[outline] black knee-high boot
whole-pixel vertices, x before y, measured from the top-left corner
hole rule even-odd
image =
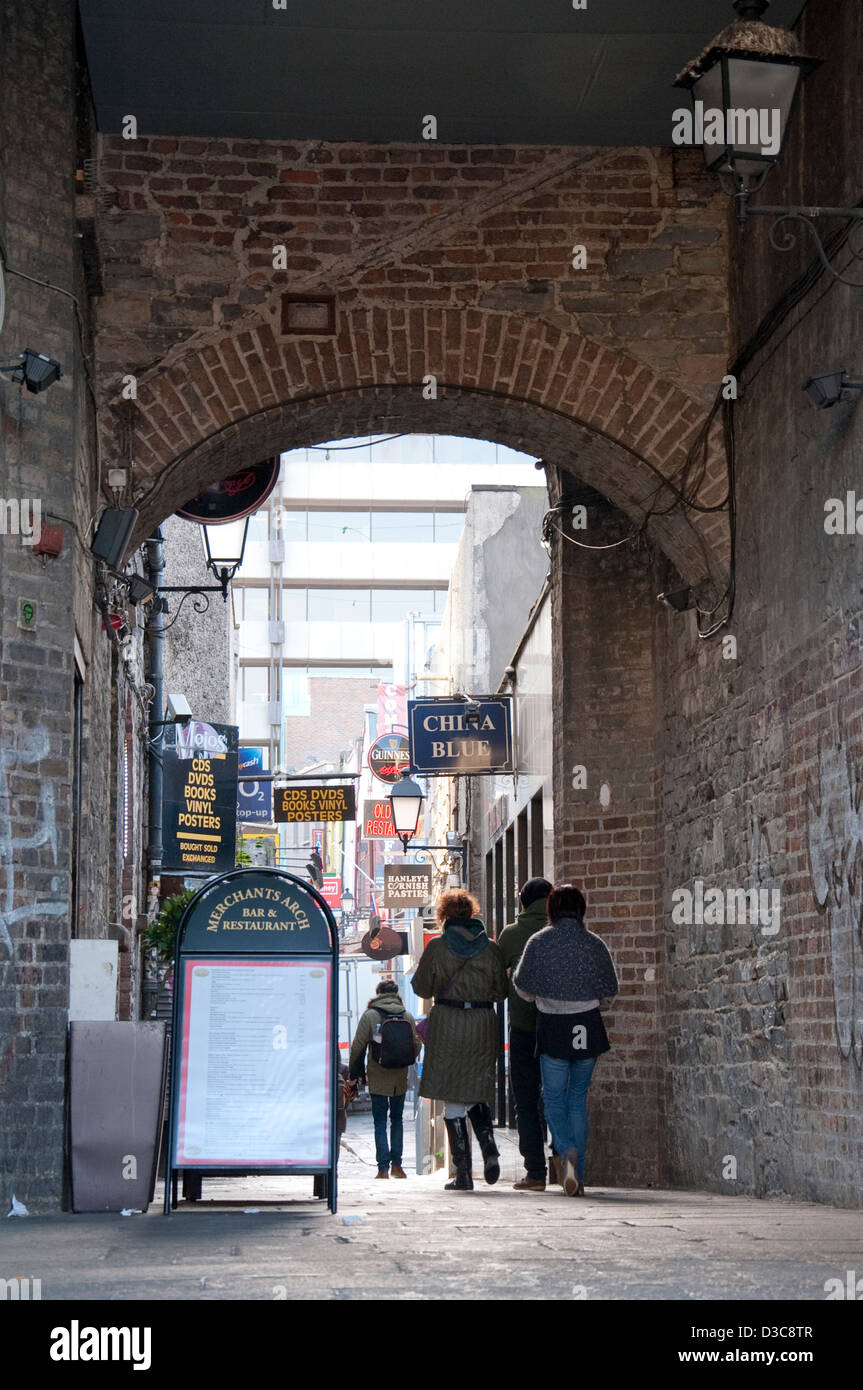
[[[452,1119],[445,1119],[452,1157],[456,1172],[455,1179],[445,1184],[446,1190],[473,1190],[470,1144],[466,1117]]]
[[[480,1146],[484,1163],[484,1175],[486,1183],[491,1185],[497,1182],[500,1175],[499,1154],[494,1137],[492,1111],[488,1104],[483,1103],[474,1105],[467,1111]]]

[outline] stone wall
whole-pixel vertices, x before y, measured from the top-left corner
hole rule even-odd
[[[653,636],[657,559],[645,543],[616,544],[633,533],[632,523],[601,498],[558,474],[549,478],[550,501],[561,506],[551,544],[554,759],[555,882],[579,884],[587,901],[586,924],[609,946],[619,976],[620,994],[605,1018],[612,1050],[600,1060],[592,1087],[589,1182],[657,1183],[664,1168],[663,1080],[665,1069],[661,982],[661,921],[658,916],[659,874],[655,675]],[[587,529],[572,530],[572,507],[585,506]],[[575,539],[592,546],[614,548],[587,550],[573,543]]]
[[[859,1157],[863,1125],[863,897],[860,777],[863,760],[863,631],[861,613],[861,537],[825,534],[825,502],[860,487],[863,407],[858,393],[826,412],[813,409],[801,389],[808,376],[839,366],[860,377],[860,292],[835,283],[826,272],[743,374],[736,416],[739,534],[736,610],[729,632],[737,639],[736,657],[724,660],[721,643],[698,641],[691,614],[658,616],[658,695],[663,763],[665,986],[669,1068],[667,1075],[667,1172],[673,1181],[757,1194],[779,1193],[858,1206],[861,1201]],[[754,202],[851,205],[863,194],[863,160],[860,153],[861,91],[856,69],[863,39],[861,9],[831,0],[810,0],[802,19],[802,46],[826,61],[807,83],[785,157]],[[763,221],[754,219],[731,237],[737,351],[814,254],[804,237],[790,255],[771,248]],[[673,924],[672,893],[701,878],[707,886],[780,890],[779,922]],[[860,263],[851,262],[850,277],[861,281]],[[824,220],[826,236],[843,224]]]
[[[133,466],[143,531],[204,485],[255,458],[306,442],[384,429],[472,434],[526,448],[564,466],[578,449],[582,475],[625,509],[641,509],[656,489],[656,478],[680,465],[724,370],[727,348],[725,202],[693,151],[370,145],[100,137],[98,233],[104,268],[98,352],[106,447],[126,448]],[[652,523],[694,578],[719,564],[727,538],[723,516],[691,515]],[[282,319],[284,293],[334,296],[333,332],[291,334]],[[137,394],[128,431],[122,380],[133,375]],[[702,534],[716,553],[705,561]]]
[[[76,11],[70,0],[40,8],[3,2],[0,6],[0,35],[4,72],[0,93],[0,236],[6,268],[7,311],[0,341],[3,356],[31,347],[61,362],[63,378],[38,396],[0,376],[0,494],[7,499],[39,501],[42,527],[60,527],[63,552],[56,558],[41,558],[15,534],[0,535],[0,1057],[0,1210],[6,1210],[12,1192],[34,1212],[57,1208],[64,1186],[64,1108],[70,935],[121,939],[120,1008],[128,1017],[135,991],[135,930],[140,910],[142,780],[140,643],[127,667],[109,641],[93,603],[92,520],[105,501],[97,495],[89,270],[76,223],[76,171],[86,153],[92,120],[84,75],[76,71]],[[75,672],[82,681],[80,754],[75,771]],[[123,750],[128,736],[131,751],[124,849]],[[20,600],[36,605],[35,630],[19,628]]]

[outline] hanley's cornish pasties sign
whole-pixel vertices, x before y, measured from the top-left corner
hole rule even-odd
[[[430,865],[386,865],[384,869],[384,882],[383,903],[386,908],[412,908],[425,906],[431,898],[432,880],[432,870]]]

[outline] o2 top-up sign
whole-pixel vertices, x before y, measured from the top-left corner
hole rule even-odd
[[[465,774],[476,775],[514,772],[511,697],[489,697],[468,705],[467,701],[421,700],[408,701],[408,723],[410,738],[410,761],[413,772],[425,775],[444,774]]]

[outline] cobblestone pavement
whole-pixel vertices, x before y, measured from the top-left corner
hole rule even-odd
[[[491,1189],[480,1181],[474,1193],[444,1193],[445,1172],[377,1182],[371,1116],[351,1118],[340,1164],[339,1208],[336,1217],[311,1196],[311,1178],[212,1179],[204,1186],[204,1200],[163,1218],[159,1193],[146,1216],[64,1215],[3,1221],[0,1231],[0,1277],[41,1278],[43,1300],[402,1299],[824,1300],[826,1280],[863,1274],[863,1213],[807,1204],[690,1192],[591,1188],[584,1200],[567,1199],[557,1187],[540,1194],[514,1192],[511,1183],[523,1170],[509,1132],[498,1132],[502,1156],[502,1180]],[[407,1122],[405,1168],[412,1160],[412,1126]]]

